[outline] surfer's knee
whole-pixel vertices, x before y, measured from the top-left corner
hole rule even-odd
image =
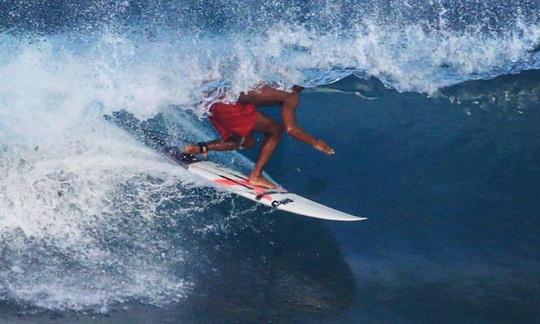
[[[283,103],[294,107],[298,106],[300,99],[298,92],[287,92],[286,95],[286,97]]]
[[[249,137],[244,138],[242,143],[240,149],[249,149],[256,145],[256,140],[251,136],[247,136]]]
[[[269,134],[278,139],[281,138],[282,132],[283,134],[283,129],[280,123],[274,122],[276,123],[272,123],[272,124],[269,128]]]

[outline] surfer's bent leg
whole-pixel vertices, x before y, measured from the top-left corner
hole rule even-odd
[[[256,140],[250,135],[243,138],[233,135],[227,140],[219,139],[207,143],[208,151],[229,151],[243,149],[248,149],[252,147],[256,144]]]
[[[282,132],[282,127],[278,122],[267,116],[259,112],[258,111],[256,123],[254,130],[256,132],[263,133],[265,137],[258,160],[249,178],[249,182],[254,185],[269,188],[276,188],[276,185],[262,176],[262,171],[275,150],[281,138]]]

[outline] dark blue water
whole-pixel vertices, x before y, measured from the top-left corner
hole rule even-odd
[[[317,2],[271,2],[256,7],[243,1],[169,2],[60,2],[43,4],[15,1],[0,3],[0,241],[0,323],[129,322],[435,322],[539,322],[540,295],[539,213],[540,209],[540,74],[538,2],[530,1],[365,2],[341,1],[324,5]],[[123,109],[146,123],[172,145],[211,139],[217,135],[207,119],[203,93],[211,88],[233,100],[238,93],[264,82],[285,88],[296,83],[306,85],[297,114],[299,123],[307,131],[329,142],[338,153],[330,157],[285,136],[266,171],[285,188],[325,204],[369,219],[358,223],[326,222],[274,211],[219,191],[164,160],[151,149],[103,119],[102,115]],[[259,149],[237,153],[212,153],[210,159],[248,172]],[[265,107],[261,111],[280,119],[278,107]]]
[[[268,171],[287,183],[288,187],[318,200],[370,218],[364,224],[325,224],[336,238],[355,277],[358,291],[355,311],[348,312],[344,320],[358,319],[383,321],[387,319],[422,321],[446,320],[451,322],[475,320],[532,322],[538,319],[538,238],[539,157],[538,99],[539,74],[535,71],[516,76],[507,76],[488,81],[479,81],[444,89],[434,98],[408,93],[403,94],[388,90],[375,93],[377,99],[367,100],[348,93],[325,94],[317,91],[305,95],[299,115],[307,128],[332,142],[337,152],[335,158],[320,157],[290,140],[286,140]],[[505,100],[518,98],[527,102],[520,113],[515,105],[507,111]],[[350,91],[357,80],[349,79],[335,84],[335,88]],[[501,92],[507,94],[500,103],[495,96]],[[365,83],[373,89],[380,89],[377,82]],[[460,99],[460,105],[450,102]]]

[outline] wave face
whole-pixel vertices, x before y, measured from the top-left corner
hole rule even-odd
[[[179,2],[138,0],[117,2],[87,1],[44,2],[0,1],[0,236],[0,300],[49,309],[107,309],[108,304],[133,300],[160,305],[176,301],[192,291],[190,271],[202,262],[193,245],[193,236],[233,231],[250,225],[235,218],[245,209],[234,209],[229,219],[213,216],[223,203],[223,195],[199,190],[203,186],[183,171],[172,168],[152,152],[103,120],[103,115],[122,108],[144,119],[166,110],[166,122],[162,130],[175,134],[175,143],[211,137],[210,128],[198,119],[206,113],[201,94],[210,87],[224,89],[231,101],[242,91],[267,82],[283,88],[298,84],[316,88],[350,76],[379,79],[387,88],[432,94],[449,85],[540,68],[540,7],[537,1],[347,1],[317,2],[295,1],[279,2],[225,1]],[[242,166],[250,164],[237,154],[225,157]],[[177,118],[182,113],[194,118]]]

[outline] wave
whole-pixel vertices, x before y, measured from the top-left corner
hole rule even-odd
[[[1,265],[0,272],[0,298],[50,309],[85,309],[133,299],[158,304],[175,301],[191,291],[192,282],[184,270],[201,261],[189,254],[193,233],[222,232],[248,221],[230,221],[250,208],[234,208],[230,218],[213,217],[225,197],[204,187],[186,173],[163,162],[156,154],[105,122],[101,116],[122,108],[143,119],[165,112],[164,130],[176,135],[175,144],[213,136],[209,128],[199,120],[207,111],[201,101],[208,87],[224,89],[229,100],[234,100],[240,92],[268,82],[285,89],[296,83],[312,88],[330,84],[347,77],[376,78],[391,89],[436,94],[442,88],[469,80],[486,79],[540,67],[540,55],[536,50],[540,40],[540,27],[535,2],[515,2],[516,14],[497,7],[498,2],[482,3],[494,13],[476,15],[468,1],[457,1],[455,8],[435,1],[429,10],[418,11],[419,4],[371,1],[359,5],[350,0],[322,6],[300,2],[270,2],[262,5],[264,14],[247,2],[209,2],[205,8],[198,4],[171,4],[159,1],[154,5],[141,1],[127,1],[103,5],[101,1],[84,1],[43,5],[15,1],[12,7],[0,2],[0,223]],[[223,158],[246,167],[250,162],[233,153]],[[459,7],[468,15],[457,13]]]

